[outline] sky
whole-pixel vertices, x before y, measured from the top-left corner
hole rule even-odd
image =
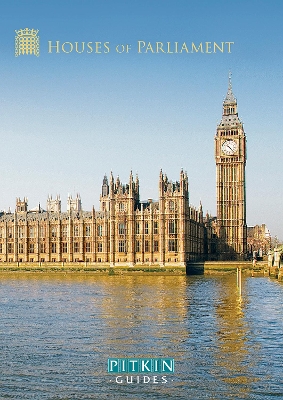
[[[29,209],[39,204],[45,209],[47,196],[61,194],[62,209],[66,211],[67,195],[81,194],[83,210],[98,209],[103,176],[111,172],[124,183],[128,182],[131,170],[139,175],[141,201],[149,198],[158,199],[158,180],[161,167],[171,181],[179,180],[181,167],[189,173],[190,203],[197,207],[201,200],[205,212],[216,215],[216,170],[214,156],[214,138],[222,113],[222,103],[227,92],[229,71],[231,71],[233,91],[237,99],[239,115],[244,124],[247,137],[248,158],[246,167],[247,221],[248,226],[265,223],[272,235],[283,239],[282,121],[283,56],[282,1],[238,1],[233,3],[225,1],[141,0],[29,1],[11,1],[0,4],[0,134],[2,147],[0,161],[1,179],[0,210],[14,209],[16,197],[28,197]],[[231,52],[216,53],[156,52],[156,42],[170,43],[171,50],[183,43],[232,42]],[[27,28],[39,29],[40,55],[22,55],[15,57],[15,30]],[[87,53],[87,42],[101,42],[97,52]],[[68,52],[77,41],[79,51],[85,42],[84,52]],[[59,52],[54,47],[48,52],[48,42],[55,47],[58,42]],[[138,40],[146,44],[138,53]]]

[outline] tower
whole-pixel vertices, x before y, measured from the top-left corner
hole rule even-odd
[[[80,212],[82,209],[81,202],[81,198],[79,194],[77,192],[77,195],[75,199],[72,199],[72,195],[68,195],[67,204],[67,211],[70,212],[68,211]]]
[[[47,211],[50,212],[55,212],[60,213],[61,211],[61,200],[59,195],[56,196],[56,200],[55,198],[53,201],[52,196],[48,196],[47,203]]]
[[[27,212],[28,202],[28,200],[25,196],[22,202],[20,198],[16,198],[16,212]]]
[[[109,211],[109,188],[108,179],[105,173],[103,180],[102,189],[100,197],[100,210],[103,211]]]
[[[215,139],[216,179],[217,191],[217,220],[218,230],[220,259],[225,260],[238,259],[243,259],[247,249],[246,203],[245,177],[246,155],[246,136],[244,130],[243,125],[238,116],[237,105],[237,101],[232,92],[231,75],[229,73],[229,82],[227,94],[223,104],[223,110],[221,122],[217,127]]]

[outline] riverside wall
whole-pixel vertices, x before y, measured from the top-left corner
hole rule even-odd
[[[66,273],[77,272],[81,272],[108,275],[137,274],[179,275],[213,275],[231,273],[235,273],[237,269],[241,269],[243,274],[250,276],[271,276],[283,282],[283,268],[273,267],[269,267],[267,262],[263,261],[257,262],[255,266],[251,261],[206,261],[204,262],[190,262],[187,266],[169,265],[161,266],[158,264],[145,265],[137,264],[130,266],[127,264],[117,264],[112,267],[107,263],[71,262],[4,262],[0,263],[0,272],[51,272],[58,273],[62,272]]]

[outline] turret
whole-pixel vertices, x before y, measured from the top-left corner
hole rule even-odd
[[[134,184],[133,179],[132,171],[131,169],[129,180],[129,191],[130,197],[133,197]]]
[[[108,180],[106,174],[105,174],[103,179],[102,190],[102,197],[105,197],[109,195],[109,189]]]
[[[222,118],[217,128],[217,136],[226,136],[228,132],[228,134],[234,132],[233,129],[238,128],[242,129],[242,124],[238,116],[237,101],[234,95],[232,90],[231,73],[229,73],[228,90],[225,98],[223,102]],[[225,131],[225,134],[222,132]]]
[[[79,194],[77,192],[77,195],[75,199],[72,199],[72,196],[68,195],[67,206],[67,211],[81,212],[80,211],[82,210],[81,203],[81,199]]]
[[[109,189],[110,193],[110,197],[113,197],[114,193],[114,179],[112,171],[111,170],[110,177],[110,183],[109,187],[110,191]]]
[[[16,212],[27,212],[28,202],[28,200],[25,196],[22,202],[20,198],[16,198]]]
[[[231,75],[231,71],[229,74],[228,90],[225,98],[223,104],[223,115],[238,115],[237,112],[237,101],[233,93],[232,88]]]
[[[48,194],[47,205],[47,211],[50,212],[55,212],[60,213],[61,211],[61,200],[59,195],[58,194],[54,200],[52,198],[52,194],[50,197]]]
[[[199,222],[202,223],[203,223],[203,209],[201,201],[200,200],[200,204],[198,210]]]

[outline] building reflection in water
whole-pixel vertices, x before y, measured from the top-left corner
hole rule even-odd
[[[215,354],[215,368],[213,368],[212,373],[216,378],[221,380],[229,385],[230,390],[234,387],[238,394],[241,394],[242,398],[250,398],[250,390],[252,383],[259,380],[252,375],[252,368],[256,360],[256,349],[252,348],[248,341],[248,337],[250,329],[245,314],[246,301],[245,292],[245,279],[243,280],[242,293],[242,297],[239,293],[239,289],[237,288],[236,275],[232,274],[230,279],[219,279],[215,304],[217,331],[216,330],[218,351]]]
[[[149,356],[154,357],[163,356],[178,358],[178,353],[182,351],[180,345],[188,335],[186,325],[188,305],[185,294],[186,290],[186,277],[182,276],[124,276],[118,277],[105,277],[104,296],[101,303],[103,311],[104,334],[104,344],[109,347],[109,357],[145,357]],[[95,297],[92,302],[97,302]]]
[[[283,294],[282,285],[267,279],[243,278],[242,299],[239,295],[236,284],[236,275],[187,277],[183,276],[134,275],[120,276],[100,276],[91,274],[63,273],[44,274],[38,273],[1,273],[0,277],[1,299],[1,317],[2,369],[1,380],[11,398],[19,398],[18,393],[28,393],[32,399],[60,393],[66,398],[115,398],[118,390],[122,393],[121,398],[154,398],[158,392],[159,398],[220,399],[232,398],[237,399],[268,398],[270,393],[282,398],[282,312]],[[165,385],[124,385],[110,384],[112,377],[107,372],[107,357],[173,357],[175,361],[175,372],[172,380]],[[14,387],[10,385],[10,381],[17,382]]]

